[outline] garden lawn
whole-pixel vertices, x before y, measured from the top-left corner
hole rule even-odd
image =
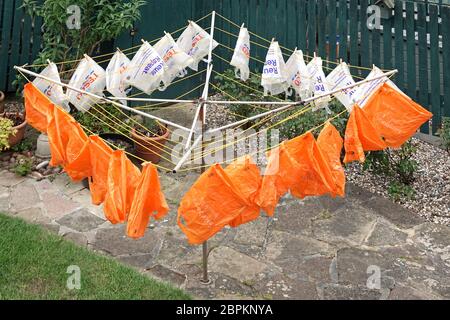
[[[28,224],[22,220],[0,214],[0,299],[152,299],[190,299],[189,295],[180,290],[147,277],[134,270],[123,265],[110,258],[98,255],[75,245],[37,226]],[[81,289],[67,289],[67,281],[74,273],[67,273],[67,268],[72,265],[79,266],[81,273]]]

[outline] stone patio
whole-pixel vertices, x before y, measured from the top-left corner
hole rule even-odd
[[[124,225],[111,225],[103,216],[101,208],[90,205],[90,193],[80,184],[71,183],[66,175],[60,174],[52,181],[21,178],[5,171],[0,173],[0,211],[37,223],[69,240],[103,254],[112,256],[150,276],[169,282],[184,289],[199,299],[438,299],[450,299],[450,227],[425,222],[415,215],[387,200],[348,184],[346,198],[331,199],[327,197],[311,198],[303,201],[287,197],[282,200],[274,218],[264,216],[253,222],[235,229],[227,228],[209,241],[209,269],[212,282],[208,285],[201,284],[201,247],[189,245],[176,223],[176,210],[181,197],[196,178],[194,172],[186,176],[162,174],[161,179],[171,210],[167,218],[150,226],[143,239],[133,240],[126,237]]]

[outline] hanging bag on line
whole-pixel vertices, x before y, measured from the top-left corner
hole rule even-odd
[[[326,82],[326,78],[322,68],[322,59],[319,57],[315,57],[308,63],[307,68],[308,72],[313,79],[314,83],[314,96],[318,96],[330,91]],[[331,96],[325,96],[314,101],[315,108],[318,109],[324,108],[328,109],[328,105],[331,100]]]
[[[141,176],[136,188],[129,215],[128,214],[127,231],[127,235],[132,238],[139,238],[144,236],[146,230],[150,219],[159,220],[167,214],[169,210],[166,200],[162,191],[157,169],[152,163],[148,162],[142,165],[143,167]]]
[[[247,28],[242,26],[240,30],[239,35],[234,52],[231,60],[230,65],[235,67],[235,74],[236,78],[240,78],[243,81],[247,81],[249,77],[250,73],[249,67],[250,53],[250,36]]]
[[[314,83],[312,78],[309,74],[305,63],[302,50],[295,50],[291,56],[288,60],[286,64],[287,76],[288,83],[294,90],[297,96],[299,96],[303,100],[311,97],[314,93]]]
[[[392,88],[393,88],[400,93],[405,96],[407,96],[387,77],[383,77],[367,82],[357,87],[354,96],[353,102],[357,104],[362,108],[366,105],[368,101],[377,90],[386,82],[390,84]],[[383,75],[383,71],[374,65],[372,70],[366,78],[368,80]]]
[[[341,88],[355,84],[355,82],[351,75],[348,65],[344,62],[341,62],[326,78],[326,83],[328,84],[328,88],[332,91]],[[353,100],[357,87],[352,87],[354,88],[344,90],[338,93],[333,94],[346,108],[350,113],[353,106]]]
[[[140,170],[129,160],[125,154],[124,150],[115,150],[111,155],[108,168],[107,183],[107,190],[104,203],[103,210],[106,218],[113,224],[122,223],[126,221],[134,196],[135,191],[139,181],[141,174]]]
[[[137,88],[145,93],[149,95],[154,91],[162,86],[162,82],[166,67],[162,59],[155,49],[148,42],[144,41],[142,45],[133,58],[128,67],[125,73],[125,83]]]
[[[32,83],[55,104],[63,108],[67,111],[70,111],[69,101],[68,98],[64,93],[62,86],[56,84],[38,77]],[[59,74],[58,69],[55,63],[48,61],[48,66],[39,74],[56,81],[61,82]]]
[[[170,34],[166,33],[154,46],[154,48],[163,60],[166,66],[166,69],[162,79],[164,87],[158,89],[162,91],[166,89],[177,76],[184,77],[187,73],[186,69],[189,65],[193,63],[193,59],[178,47],[178,46]]]
[[[47,114],[52,109],[53,103],[49,100],[48,96],[44,95],[35,85],[31,83],[27,83],[24,87],[24,94],[25,114],[28,125],[29,124],[34,128],[42,133],[46,133],[48,128]]]
[[[204,30],[193,21],[189,21],[189,23],[187,27],[180,36],[177,41],[178,46],[182,50],[192,58],[193,62],[189,66],[193,71],[198,71],[198,64],[204,57],[208,55],[209,51],[210,41],[211,38],[209,33]],[[213,49],[219,44],[213,39]]]
[[[122,98],[126,97],[127,86],[124,80],[125,80],[124,76],[127,69],[131,61],[128,58],[124,53],[117,49],[106,69],[106,89],[115,97]],[[126,100],[122,100],[122,104],[126,104]]]
[[[96,63],[93,59],[86,55],[80,62],[69,82],[69,86],[71,86],[84,91],[102,96],[103,95],[103,91],[106,85],[106,71]],[[90,109],[92,105],[98,102],[101,98],[95,98],[91,96],[68,89],[67,90],[67,95],[70,101],[79,111],[84,112]]]
[[[273,41],[271,44],[267,53],[262,75],[261,84],[264,89],[264,95],[277,95],[284,92],[287,93],[289,85],[287,81],[286,82],[287,76],[286,67],[281,50],[277,41]]]

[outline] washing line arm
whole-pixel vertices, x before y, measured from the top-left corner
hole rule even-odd
[[[61,82],[31,71],[18,66],[14,66],[14,69],[32,76],[43,79],[50,82],[60,86],[65,87],[69,89],[79,93],[88,95],[88,96],[108,102],[120,108],[151,119],[156,120],[160,122],[174,127],[186,131],[190,131],[190,129],[170,121],[132,108],[102,96],[82,90]]]
[[[236,122],[206,131],[205,133],[213,133],[230,128],[234,127],[241,124],[264,117],[273,113],[280,112],[295,106],[302,105],[306,105],[317,100],[340,92],[346,90],[359,86],[363,84],[377,80],[383,78],[388,77],[398,72],[398,70],[396,69],[370,79],[365,79],[350,85],[315,96],[298,102],[288,104],[272,110],[267,111],[263,113],[237,121]],[[253,102],[253,104],[258,104],[258,102]],[[237,102],[232,101],[236,104]]]

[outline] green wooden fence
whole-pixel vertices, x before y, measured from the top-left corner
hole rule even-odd
[[[366,8],[376,0],[169,0],[156,2],[152,1],[142,8],[142,19],[132,31],[127,31],[116,41],[116,45],[125,48],[139,44],[142,38],[150,40],[161,36],[164,30],[172,31],[186,25],[186,20],[199,18],[214,10],[240,25],[243,21],[249,29],[267,39],[275,38],[284,46],[292,49],[298,47],[310,56],[316,53],[325,59],[337,62],[340,58],[354,66],[371,67],[372,63],[384,69],[398,68],[399,72],[394,80],[399,87],[415,100],[434,113],[431,132],[436,132],[443,116],[450,116],[450,72],[444,72],[450,70],[450,8],[448,0],[422,1],[396,0],[393,18],[381,20],[382,28],[369,31],[366,24],[368,16]],[[11,82],[15,76],[11,66],[32,61],[39,49],[40,41],[40,21],[32,21],[20,10],[21,0],[0,0],[1,15],[0,68],[0,90],[13,90]],[[194,78],[169,88],[163,95],[174,97],[194,87],[202,80]],[[215,37],[220,42],[233,48],[236,40],[223,32],[217,31]],[[236,34],[239,29],[218,17],[217,28]],[[266,48],[252,46],[252,56],[264,60]],[[231,52],[221,47],[215,51],[227,59],[231,59]],[[358,77],[365,77],[369,71],[353,68],[351,73]],[[225,63],[215,60],[215,68],[220,70],[228,67]],[[209,27],[209,18],[199,23],[204,27]],[[261,70],[261,65],[252,62],[251,68]],[[428,133],[431,129],[425,124],[421,131]],[[253,37],[255,41],[267,46],[264,41]],[[325,68],[333,68],[333,63],[326,63]]]
[[[14,65],[21,65],[32,62],[37,56],[41,48],[41,27],[42,21],[39,19],[33,20],[26,14],[24,9],[20,8],[22,5],[22,0],[0,0],[0,90],[5,91],[14,91],[15,89],[12,83],[14,81],[16,72],[13,68]]]

